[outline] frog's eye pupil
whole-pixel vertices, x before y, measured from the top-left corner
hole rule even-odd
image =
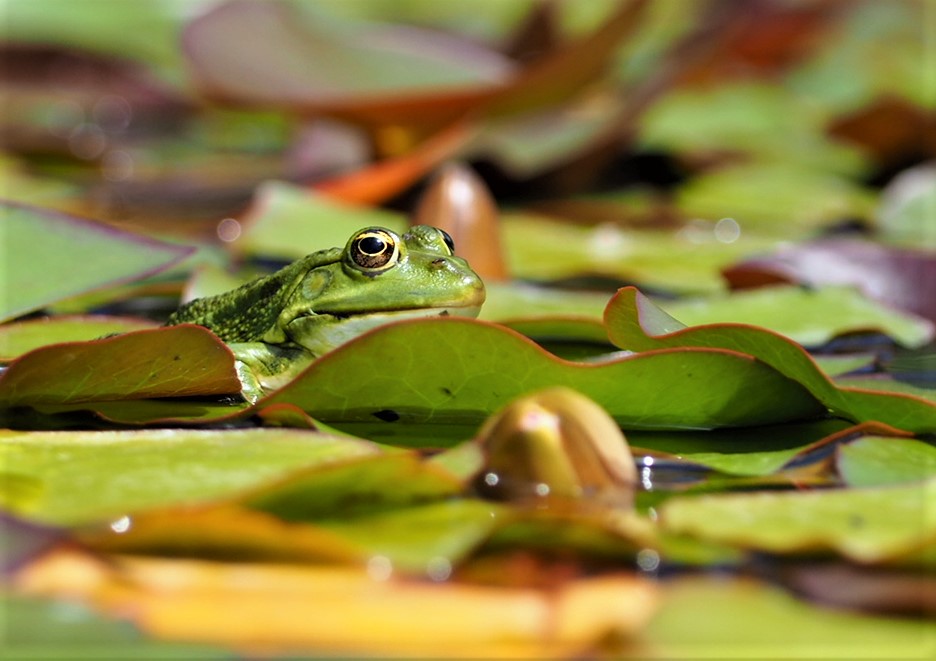
[[[450,235],[445,231],[440,229],[439,231],[442,235],[444,242],[451,252],[454,254],[455,249],[454,245],[454,241]]]
[[[352,261],[360,268],[372,271],[382,270],[393,266],[399,255],[399,249],[396,241],[393,236],[383,230],[370,230],[361,233],[351,243],[350,256]]]
[[[376,236],[366,236],[359,241],[358,245],[361,252],[367,255],[378,255],[386,249],[386,243]]]

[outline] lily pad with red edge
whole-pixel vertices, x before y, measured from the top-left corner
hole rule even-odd
[[[209,331],[193,324],[139,331],[93,341],[57,344],[33,350],[12,362],[0,376],[0,407],[73,404],[96,401],[240,394],[240,384],[235,369],[233,355],[225,344]]]
[[[921,398],[906,395],[875,392],[837,386],[814,363],[807,352],[797,344],[771,331],[750,325],[725,323],[705,325],[687,328],[661,310],[635,288],[627,287],[619,290],[606,309],[605,320],[611,341],[619,347],[636,352],[654,351],[664,348],[718,348],[750,356],[772,367],[785,376],[803,385],[834,414],[859,422],[875,421],[915,433],[936,432],[936,405]]]
[[[647,2],[640,0],[623,4],[601,27],[552,51],[524,68],[496,51],[454,36],[408,26],[355,24],[306,6],[240,0],[216,7],[189,23],[183,37],[184,51],[203,90],[213,98],[235,104],[265,105],[305,112],[327,113],[371,124],[436,127],[461,117],[472,109],[499,115],[525,111],[562,101],[603,74],[622,39],[634,30]],[[247,60],[253,62],[249,70],[231,64]]]
[[[140,318],[84,315],[64,315],[55,317],[47,317],[0,325],[0,361],[9,361],[36,348],[62,342],[94,340],[111,334],[128,332],[152,328],[156,326],[155,322]]]
[[[745,259],[725,269],[723,274],[733,287],[738,288],[785,282],[812,286],[833,285],[848,285],[856,287],[885,304],[914,313],[936,322],[936,255],[931,251],[889,246],[853,238],[827,238],[781,248],[767,255]]]
[[[804,388],[763,363],[736,351],[702,348],[657,351],[594,363],[579,363],[559,359],[517,333],[497,325],[468,319],[440,318],[406,321],[378,328],[355,339],[317,360],[287,386],[260,401],[257,406],[288,402],[302,408],[313,417],[342,429],[342,423],[382,422],[385,429],[400,427],[403,435],[408,424],[480,425],[484,418],[518,396],[545,387],[565,384],[600,403],[623,427],[684,429],[767,424],[812,417],[823,410]]]
[[[0,300],[0,322],[70,297],[105,287],[129,282],[162,271],[195,251],[193,247],[176,245],[126,232],[88,220],[42,208],[0,201],[0,234],[5,249],[2,286],[3,296]]]

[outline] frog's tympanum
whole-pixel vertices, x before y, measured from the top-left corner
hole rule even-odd
[[[254,402],[264,391],[281,386],[312,360],[365,331],[394,320],[448,315],[477,316],[485,297],[484,284],[463,259],[454,256],[452,239],[440,229],[421,225],[410,228],[402,237],[388,229],[373,227],[356,232],[343,249],[335,248],[311,253],[275,273],[220,295],[197,299],[181,307],[168,319],[168,325],[191,323],[207,327],[228,344],[235,355],[244,398]]]

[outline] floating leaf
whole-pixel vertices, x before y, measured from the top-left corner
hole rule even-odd
[[[807,346],[820,346],[838,335],[849,332],[872,330],[883,332],[904,346],[917,347],[926,344],[933,336],[933,324],[910,314],[902,314],[872,301],[853,288],[843,287],[825,287],[813,289],[791,286],[775,286],[714,294],[701,298],[653,301],[662,309],[688,326],[719,322],[749,323],[773,330]],[[519,283],[486,284],[487,296],[480,318],[500,322],[509,321],[512,327],[540,316],[553,319],[572,317],[599,321],[611,295],[602,293],[543,288]]]
[[[357,515],[394,509],[417,503],[453,497],[462,491],[462,484],[457,478],[438,466],[422,462],[419,456],[412,452],[400,452],[395,454],[366,457],[333,465],[317,466],[288,476],[279,482],[263,486],[243,497],[240,501],[249,507],[274,514],[283,519],[293,521],[305,521],[321,519],[345,518]]]
[[[7,361],[39,347],[57,343],[92,340],[111,334],[125,333],[154,327],[155,323],[145,319],[126,317],[87,316],[48,317],[16,323],[0,325],[0,361]]]
[[[291,260],[321,249],[343,246],[354,232],[367,226],[380,226],[402,233],[406,227],[406,220],[401,214],[339,202],[320,194],[279,182],[267,182],[258,189],[253,202],[244,219],[244,231],[233,245],[235,249],[265,256]]]
[[[449,34],[443,39],[435,32],[404,26],[352,24],[305,5],[237,0],[210,10],[187,25],[183,45],[199,83],[216,99],[295,108],[386,121],[379,111],[402,106],[410,109],[427,94],[435,96],[436,111],[447,110],[446,119],[454,118],[457,106],[478,101],[508,80],[516,67],[505,56]],[[231,59],[235,42],[237,55],[253,62],[248,70],[236,65],[237,59]]]
[[[171,430],[102,432],[7,432],[0,434],[0,455],[5,471],[36,478],[41,486],[40,497],[24,500],[6,498],[5,506],[18,515],[37,521],[71,524],[117,518],[142,509],[217,499],[269,481],[300,468],[374,454],[379,450],[365,441],[294,430],[257,430],[217,431]]]
[[[915,313],[936,323],[936,256],[932,251],[893,247],[859,239],[845,238],[828,238],[805,243],[783,247],[768,255],[746,259],[726,269],[724,275],[733,286],[742,287],[766,283],[789,282],[817,287],[827,285],[845,285],[855,287],[884,304]]]
[[[716,233],[717,223],[704,221],[697,225],[686,226],[685,231],[630,229],[608,224],[586,227],[556,221],[531,213],[502,215],[505,246],[509,268],[514,277],[538,280],[547,280],[586,275],[596,275],[637,282],[651,288],[683,294],[705,294],[724,290],[724,281],[721,270],[754,252],[762,252],[774,248],[777,239],[762,233],[743,233],[730,241],[718,240]]]
[[[814,441],[804,437],[804,430],[800,429],[792,430],[787,444],[794,446],[781,449],[771,450],[764,448],[765,440],[760,433],[752,434],[746,447],[732,448],[732,452],[678,452],[678,457],[728,474],[742,476],[765,476],[780,470],[793,463],[798,463],[796,459],[821,450],[826,456],[841,442],[850,440],[863,435],[891,433],[896,435],[901,432],[875,423],[864,423],[835,431]]]
[[[618,346],[634,351],[656,350],[665,347],[717,347],[746,354],[757,358],[805,386],[834,413],[856,421],[876,421],[912,432],[936,431],[936,406],[920,398],[837,387],[820,371],[801,347],[783,337],[765,329],[738,324],[714,324],[682,329],[681,324],[654,305],[635,288],[629,287],[619,291],[609,304],[606,313],[606,322],[611,340]]]
[[[667,531],[774,553],[802,553],[820,550],[837,552],[859,562],[877,562],[899,556],[936,542],[936,513],[930,505],[936,498],[936,478],[926,482],[903,486],[854,489],[836,489],[794,492],[770,492],[710,495],[670,498],[658,508],[661,525]]]
[[[595,364],[567,362],[552,356],[524,337],[502,327],[478,321],[452,318],[408,321],[385,326],[355,339],[316,361],[290,384],[261,401],[262,405],[287,402],[301,407],[314,417],[328,423],[382,421],[389,426],[415,422],[478,424],[488,415],[516,397],[536,389],[557,385],[572,387],[600,404],[624,427],[705,428],[721,426],[764,424],[811,416],[817,412],[814,401],[799,386],[759,362],[732,351],[701,349],[650,352]]]
[[[0,375],[0,406],[12,407],[28,405],[76,403],[103,400],[234,394],[240,393],[240,383],[235,372],[233,357],[226,345],[205,329],[191,324],[172,327],[140,331],[94,341],[66,343],[39,348],[20,357]]]
[[[686,325],[691,326],[720,322],[730,322],[750,324],[770,329],[806,346],[820,346],[841,333],[875,330],[886,334],[902,345],[912,347],[924,346],[933,336],[934,327],[932,323],[910,314],[904,314],[876,303],[850,287],[821,287],[816,289],[788,286],[773,286],[733,292],[696,300],[682,300],[663,302],[660,307]]]
[[[0,205],[0,241],[6,249],[0,303],[0,321],[11,318],[60,300],[106,286],[123,283],[159,272],[194,252],[194,248],[175,245],[128,233],[72,216],[39,208],[5,202]]]
[[[334,519],[318,523],[322,528],[364,549],[368,557],[377,557],[395,570],[424,575],[434,580],[445,580],[457,565],[487,538],[494,529],[503,524],[502,519],[510,515],[499,506],[479,499],[448,500],[363,516]]]
[[[277,653],[312,648],[344,653],[436,657],[449,656],[453,648],[466,657],[563,658],[613,636],[632,637],[648,622],[656,605],[656,585],[624,573],[569,581],[552,590],[489,587],[448,582],[442,585],[391,578],[376,563],[371,570],[267,564],[214,563],[158,559],[126,559],[108,565],[83,555],[62,553],[43,560],[20,574],[16,586],[27,595],[66,595],[78,597],[106,613],[129,614],[140,629],[163,640],[198,641]]]
[[[936,447],[922,440],[867,437],[838,447],[837,462],[838,471],[847,484],[857,487],[870,487],[921,481],[936,477]]]
[[[749,579],[717,576],[681,578],[666,584],[660,611],[650,624],[635,652],[637,657],[649,659],[726,658],[774,658],[779,654],[788,659],[849,658],[926,658],[933,645],[932,623],[925,620],[899,619],[820,607],[796,598],[781,588]],[[839,584],[838,589],[847,590],[847,586]]]

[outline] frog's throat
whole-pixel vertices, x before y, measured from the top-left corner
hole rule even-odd
[[[452,316],[477,317],[482,306],[476,306],[457,306],[377,312],[343,317],[327,314],[302,316],[289,323],[286,330],[291,340],[304,348],[315,356],[319,356],[372,329],[391,322],[408,319]]]

